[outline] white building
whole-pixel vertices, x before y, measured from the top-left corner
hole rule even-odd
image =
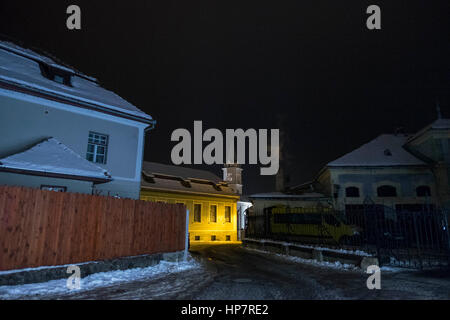
[[[440,118],[415,134],[383,134],[358,148],[327,164],[319,173],[314,181],[291,188],[291,192],[298,193],[315,191],[330,197],[336,209],[348,211],[357,210],[366,201],[399,209],[404,209],[412,211],[420,210],[423,205],[431,205],[450,208],[450,159],[449,154],[450,130],[450,119],[444,119]]]
[[[0,184],[17,185],[58,190],[71,192],[92,193],[139,199],[145,132],[154,126],[155,122],[151,117],[114,93],[101,87],[96,79],[89,77],[46,56],[8,42],[0,42]]]

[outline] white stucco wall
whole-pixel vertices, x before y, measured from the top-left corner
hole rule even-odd
[[[112,176],[113,181],[95,186],[104,194],[116,195],[129,198],[139,199],[141,170],[143,156],[144,136],[144,130],[148,125],[143,123],[73,106],[4,89],[0,89],[0,158],[19,152],[48,137],[55,137],[85,159],[87,148],[89,130],[108,135],[109,139],[106,164],[95,164],[106,169]],[[84,193],[91,193],[90,189]],[[0,185],[2,181],[0,176]]]

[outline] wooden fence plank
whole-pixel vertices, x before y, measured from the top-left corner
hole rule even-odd
[[[127,199],[118,199],[109,197],[70,193],[64,193],[20,187],[0,186],[0,270],[20,269],[45,265],[57,265],[138,255],[181,250],[184,246],[185,221],[184,206]]]

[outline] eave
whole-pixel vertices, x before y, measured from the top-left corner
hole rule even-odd
[[[2,79],[0,79],[0,88],[2,88],[38,97],[57,102],[70,105],[81,108],[100,112],[114,116],[123,118],[147,124],[148,125],[147,130],[154,128],[156,121],[152,119],[149,119],[118,110],[111,109],[97,104],[81,101],[65,96],[59,95],[55,93],[48,92],[44,92],[34,88],[17,84],[13,82]]]
[[[169,189],[154,187],[142,186],[141,184],[141,192],[146,190],[151,191],[170,193],[179,194],[186,194],[198,196],[217,197],[228,198],[237,200],[241,199],[239,195],[226,194],[214,193],[199,192],[184,190],[179,190]]]
[[[93,177],[77,175],[71,175],[60,173],[40,171],[31,170],[5,167],[0,167],[0,172],[6,172],[20,174],[45,177],[52,178],[57,178],[74,180],[87,181],[93,182],[95,184],[99,184],[109,182],[113,179],[105,177],[106,178]]]

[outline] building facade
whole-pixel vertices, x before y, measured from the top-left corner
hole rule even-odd
[[[92,193],[138,199],[139,195],[145,133],[154,126],[155,121],[148,115],[114,93],[101,87],[96,79],[89,77],[46,56],[9,42],[0,41],[0,161],[14,155],[18,155],[52,138],[83,159],[108,173],[108,180],[90,184],[82,182],[83,175],[72,175],[72,179],[68,179],[66,173],[82,165],[80,161],[72,168],[68,168],[63,160],[48,154],[41,162],[51,161],[54,166],[45,168],[39,165],[33,157],[26,159],[22,156],[21,173],[6,163],[0,166],[0,184],[19,185],[33,187],[51,186],[64,188],[68,192]]]
[[[342,211],[356,209],[363,204],[368,202],[402,210],[419,211],[425,206],[449,208],[449,167],[448,146],[450,139],[450,119],[439,119],[415,134],[384,134],[355,150],[327,164],[320,172],[314,181],[291,188],[291,192],[298,193],[314,190],[330,197],[335,208]]]
[[[179,204],[185,205],[189,213],[189,239],[191,244],[214,243],[234,243],[239,242],[237,230],[238,226],[237,205],[239,197],[225,182],[215,175],[207,171],[143,161],[141,195],[141,200]]]

